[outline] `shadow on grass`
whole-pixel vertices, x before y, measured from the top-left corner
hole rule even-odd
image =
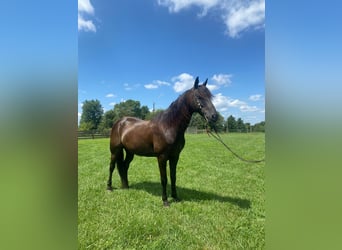
[[[250,209],[250,201],[248,200],[235,197],[223,196],[218,195],[213,193],[205,192],[177,186],[177,192],[182,202],[183,201],[196,201],[211,200],[215,200],[221,202],[227,202],[232,204],[238,206],[243,209]],[[155,196],[161,196],[161,184],[156,182],[142,182],[140,183],[135,183],[130,186],[131,189],[143,190]],[[168,194],[170,194],[169,188],[168,186]]]

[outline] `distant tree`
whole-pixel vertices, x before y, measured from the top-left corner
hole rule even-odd
[[[206,122],[204,118],[198,113],[194,113],[192,116],[191,121],[190,119],[189,127],[196,127],[198,129],[205,129],[206,125]]]
[[[141,119],[144,119],[145,120],[147,115],[150,113],[149,108],[146,106],[142,106],[141,109]]]
[[[237,130],[237,123],[234,116],[230,115],[227,119],[227,125],[228,131],[226,132],[236,132]]]
[[[252,127],[253,132],[265,132],[265,121],[262,121],[262,122],[254,124]]]
[[[218,118],[214,125],[218,133],[219,132],[223,132],[225,129],[225,121],[223,116],[218,112],[217,111],[218,117]]]
[[[146,114],[145,119],[146,120],[150,120],[154,118],[154,117],[163,111],[165,110],[162,109],[158,109],[153,112],[150,112]]]
[[[251,124],[249,123],[245,123],[246,132],[251,132]]]
[[[103,132],[109,131],[107,130],[113,127],[114,122],[114,115],[115,117],[114,110],[112,109],[107,111],[106,111],[103,116],[103,118],[100,124],[98,129]]]
[[[190,119],[189,127],[195,127],[198,129],[206,129],[208,125],[205,119],[198,113],[194,113],[192,116],[191,121]],[[217,132],[221,132],[224,131],[225,124],[224,117],[218,112],[217,111],[218,117],[217,121],[213,124],[209,125],[213,128],[215,127],[215,128]]]
[[[99,100],[87,100],[83,102],[81,119],[80,120],[80,129],[85,130],[90,130],[92,131],[97,129],[101,121],[103,113],[103,109],[101,105]]]
[[[126,101],[115,105],[114,108],[114,121],[115,121],[125,116],[127,116],[136,117],[141,119],[145,119],[149,111],[148,107],[146,106],[141,107],[139,101],[131,100],[131,99]]]
[[[239,117],[237,121],[236,125],[237,123],[236,127],[237,125],[237,130],[240,132],[246,132],[246,128],[244,123],[242,119],[240,118]]]

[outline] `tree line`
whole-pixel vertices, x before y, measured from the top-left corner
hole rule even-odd
[[[99,100],[87,100],[83,102],[82,111],[79,127],[79,130],[83,131],[102,132],[107,131],[112,128],[113,125],[116,121],[125,116],[133,116],[145,120],[149,120],[162,111],[162,109],[150,111],[147,106],[141,106],[140,102],[132,99],[114,105],[114,108],[105,112]],[[265,121],[253,125],[246,123],[240,118],[236,118],[231,115],[225,120],[223,116],[218,111],[218,119],[214,125],[218,132],[265,132]],[[198,129],[206,129],[206,122],[198,113],[194,113],[190,122],[189,127],[195,127]]]

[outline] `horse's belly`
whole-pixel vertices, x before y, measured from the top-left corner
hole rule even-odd
[[[152,145],[146,141],[129,141],[125,143],[124,144],[124,148],[135,154],[143,156],[155,156],[154,148],[153,147],[153,143]]]
[[[122,136],[122,143],[125,149],[135,154],[143,156],[156,156],[156,152],[154,151],[154,147],[152,137],[149,132],[149,129],[144,126],[135,126],[134,129],[127,130]]]
[[[135,132],[135,136],[128,136],[124,138],[123,143],[124,148],[137,155],[143,156],[154,157],[166,152],[168,150],[169,146],[169,145],[165,143],[161,143],[160,141],[154,139],[152,134],[145,131],[145,133],[137,134]]]

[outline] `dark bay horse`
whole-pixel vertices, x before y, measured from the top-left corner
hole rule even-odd
[[[122,188],[129,188],[127,174],[130,162],[133,160],[134,154],[142,156],[157,157],[159,166],[162,189],[162,198],[164,206],[169,206],[166,190],[167,182],[166,168],[168,160],[170,165],[171,195],[175,201],[179,201],[176,190],[176,168],[180,153],[185,145],[185,141],[184,134],[187,128],[193,113],[198,112],[209,122],[215,122],[217,119],[217,113],[215,108],[211,101],[212,95],[207,87],[207,80],[200,86],[198,77],[197,77],[192,88],[186,91],[165,110],[149,121],[145,121],[132,117],[125,117],[119,120],[113,125],[110,138],[110,143],[111,159],[109,171],[109,178],[107,184],[107,189],[112,191],[112,175],[116,162],[118,166],[118,170],[121,180]],[[124,149],[127,155],[124,158]]]

